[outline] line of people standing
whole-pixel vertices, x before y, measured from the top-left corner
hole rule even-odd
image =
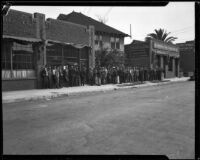
[[[68,87],[84,85],[86,81],[86,67],[83,66],[81,70],[79,70],[78,66],[73,65],[69,66],[68,65],[62,66],[63,65],[57,66],[49,66],[45,65],[41,70],[42,84],[42,88],[57,88]]]
[[[60,88],[65,87],[80,86],[84,86],[86,83],[90,85],[91,85],[114,84],[134,82],[152,81],[157,80],[162,80],[164,76],[164,72],[163,69],[159,68],[155,69],[151,69],[146,67],[116,67],[118,66],[100,67],[90,68],[87,70],[86,66],[82,66],[80,70],[78,66],[71,66],[65,65],[67,66],[45,66],[41,71],[42,80],[42,84],[43,88]]]
[[[92,85],[111,84],[109,83],[117,84],[121,83],[138,82],[149,81],[160,80],[160,81],[163,79],[164,75],[164,70],[160,68],[154,69],[150,69],[146,67],[121,67],[111,66],[109,67],[95,67],[92,73],[92,69],[90,69],[89,74],[90,79],[89,84]]]

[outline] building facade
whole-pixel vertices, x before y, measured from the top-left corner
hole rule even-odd
[[[95,65],[95,53],[100,52],[103,50],[112,51],[114,50],[119,52],[122,54],[124,54],[124,38],[128,36],[130,36],[129,35],[122,32],[105,24],[98,21],[81,13],[78,13],[73,11],[73,12],[67,15],[63,14],[60,14],[57,19],[65,21],[83,25],[88,26],[86,27],[93,26],[94,28],[94,39],[93,37],[94,42],[94,46],[92,46],[93,63],[91,65],[93,68]]]
[[[192,76],[194,74],[195,68],[195,42],[194,40],[192,41],[187,41],[184,43],[178,43],[175,45],[179,46],[180,52],[180,69],[184,76]]]
[[[92,27],[88,27],[81,25],[75,24],[70,22],[66,22],[54,19],[45,19],[45,15],[40,13],[36,13],[32,14],[14,10],[10,10],[8,14],[3,17],[3,25],[2,48],[1,60],[2,66],[2,91],[14,90],[29,89],[41,88],[41,74],[40,76],[41,67],[45,65],[76,65],[89,67],[92,60],[91,55],[91,49],[94,44],[94,41],[91,41],[94,31]]]
[[[126,65],[128,66],[137,67],[158,68],[162,68],[164,71],[164,77],[167,78],[175,77],[179,77],[179,65],[180,61],[179,59],[180,55],[178,46],[171,44],[166,43],[158,40],[153,39],[149,39],[146,41],[141,41],[133,40],[132,44],[126,45],[125,45]]]

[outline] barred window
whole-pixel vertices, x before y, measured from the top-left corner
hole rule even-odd
[[[2,69],[7,69],[5,70],[11,69],[11,59],[10,48],[11,44],[10,46],[9,42],[5,41],[7,42],[3,41],[2,46],[1,60],[2,64],[1,62],[2,66]]]
[[[33,60],[33,51],[32,44],[26,44],[28,45],[21,44],[14,42],[13,45],[12,51],[12,55],[13,69],[34,69]]]

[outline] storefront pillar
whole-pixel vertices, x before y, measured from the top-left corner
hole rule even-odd
[[[167,77],[168,67],[168,57],[166,55],[164,58],[164,77],[166,78]]]
[[[176,64],[177,75],[175,76],[179,77],[180,75],[179,71],[180,73],[180,62],[179,58],[176,59],[177,63],[176,62],[177,66]]]
[[[44,66],[47,64],[47,60],[46,51],[46,47],[48,42],[46,41],[44,41],[43,46],[43,54],[44,54],[43,58],[43,62]]]
[[[174,74],[175,77],[176,75],[176,70],[175,66],[176,68],[175,63],[175,58],[173,56],[172,61],[172,71]]]
[[[163,56],[160,56],[160,66],[163,70],[164,68]]]
[[[78,54],[77,61],[79,69],[81,69],[81,50],[82,52],[81,48],[79,49],[78,50]]]
[[[62,44],[61,48],[62,56],[62,62],[61,63],[63,67],[64,64],[64,46]]]
[[[95,37],[94,39],[95,35],[95,30],[94,26],[91,26],[90,24],[89,29],[89,45],[91,48],[89,56],[89,67],[94,68],[95,66]]]
[[[35,47],[36,57],[36,72],[37,84],[37,88],[42,88],[42,81],[41,72],[42,66],[43,68],[46,63],[46,45],[45,47],[44,43],[40,43],[34,46]]]

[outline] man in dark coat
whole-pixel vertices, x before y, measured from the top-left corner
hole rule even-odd
[[[139,73],[140,81],[143,82],[144,80],[144,71],[142,67],[141,67],[139,71]]]
[[[41,72],[42,80],[42,88],[46,89],[47,87],[48,89],[48,73],[47,66],[43,67],[45,68],[42,68]]]
[[[90,85],[94,85],[93,71],[92,68],[89,68],[88,77],[89,83]]]
[[[64,66],[63,73],[64,81],[64,85],[65,87],[69,87],[70,83],[69,85],[69,71],[68,66]]]
[[[83,66],[81,69],[80,73],[81,85],[82,86],[84,86],[86,81],[86,67]]]
[[[48,88],[52,88],[53,86],[53,78],[51,66],[49,66],[48,69]]]
[[[63,66],[59,66],[59,76],[60,74],[59,79],[59,86],[61,89],[64,85],[64,79],[63,70]]]
[[[55,86],[57,87],[55,88],[60,88],[60,86],[59,83],[60,85],[59,79],[60,81],[60,76],[59,67],[56,67],[55,74],[56,82]]]

